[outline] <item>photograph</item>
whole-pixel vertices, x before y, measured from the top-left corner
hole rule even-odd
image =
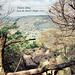
[[[75,0],[0,0],[0,75],[75,75]]]

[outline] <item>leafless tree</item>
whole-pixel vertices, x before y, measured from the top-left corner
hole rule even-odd
[[[0,0],[0,26],[2,26],[2,27],[9,23],[9,21],[7,22],[4,21],[5,18],[11,14],[14,10],[11,8],[9,8],[5,10],[4,8],[8,1],[6,0]]]
[[[67,31],[65,32],[71,31],[71,32],[68,36],[72,35],[72,33],[75,29],[75,0],[60,0],[57,2],[52,6],[51,7],[49,10],[49,14],[52,14],[53,16],[54,17],[49,19],[59,26],[59,28],[63,31]]]

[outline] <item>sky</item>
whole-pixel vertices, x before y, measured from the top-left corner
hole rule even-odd
[[[12,12],[10,16],[21,16],[34,15],[46,15],[50,6],[56,2],[58,0],[7,0],[7,1],[4,7],[5,12],[6,11],[10,10],[8,11],[14,10],[13,14]],[[4,0],[2,0],[2,1],[3,1]]]

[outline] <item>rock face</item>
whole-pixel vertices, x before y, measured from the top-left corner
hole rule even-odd
[[[49,61],[51,58],[55,58],[55,56],[57,56],[57,54],[52,52],[49,52],[49,50],[43,49],[41,48],[40,50],[39,48],[35,48],[34,50],[31,49],[31,50],[29,49],[28,50],[26,49],[26,50],[23,50],[24,55],[23,56],[26,62],[26,67],[27,67],[27,69],[37,68],[39,66],[39,67],[43,67],[45,65],[49,64]],[[40,66],[39,65],[40,65]]]
[[[67,60],[64,58],[63,60],[62,56],[53,52],[49,52],[49,50],[47,49],[40,48],[42,49],[38,48],[33,49],[35,50],[29,49],[23,50],[24,55],[23,56],[26,63],[26,68],[28,69],[32,69],[45,66],[46,65],[50,64],[51,65],[55,65],[60,64],[65,62],[63,61]],[[57,75],[71,75],[71,70],[68,66],[67,68],[62,69],[64,70],[59,70],[57,73]],[[55,73],[55,70],[52,71]],[[45,75],[46,75],[46,74],[45,73]]]

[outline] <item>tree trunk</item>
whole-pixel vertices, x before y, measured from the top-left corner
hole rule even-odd
[[[6,41],[7,34],[4,32],[1,37],[0,42],[0,75],[5,75],[4,62],[4,49]]]

